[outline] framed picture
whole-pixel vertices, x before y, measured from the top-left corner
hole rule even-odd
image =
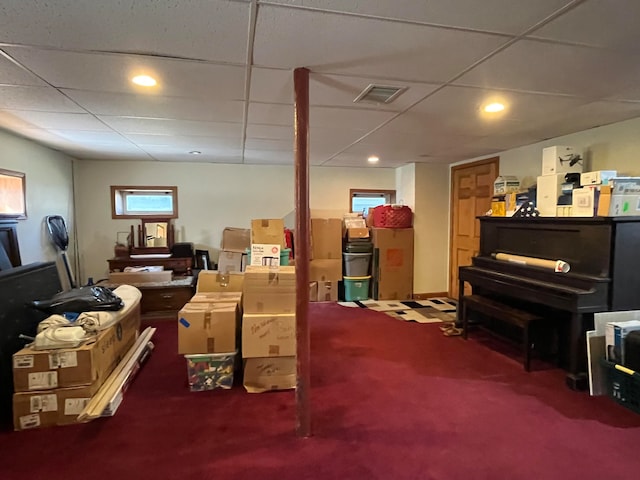
[[[27,219],[26,204],[26,181],[24,173],[0,169],[0,218]]]

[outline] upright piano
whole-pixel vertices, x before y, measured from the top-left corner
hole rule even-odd
[[[566,348],[567,385],[574,389],[584,389],[587,385],[586,331],[593,329],[593,314],[597,312],[633,310],[640,309],[640,217],[538,217],[524,218],[502,217],[478,217],[480,224],[480,252],[472,260],[472,265],[459,267],[459,302],[463,299],[465,281],[471,286],[474,294],[483,294],[563,313],[570,321],[561,342]],[[550,260],[561,260],[570,264],[570,271],[556,274],[555,270],[494,259],[496,252]]]

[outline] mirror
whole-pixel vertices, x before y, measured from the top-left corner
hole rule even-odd
[[[168,222],[144,222],[144,237],[145,247],[168,247]]]
[[[169,218],[142,218],[141,223],[138,227],[137,244],[131,251],[136,254],[143,253],[170,253],[170,250],[174,243],[174,228]],[[134,227],[132,225],[132,234]]]

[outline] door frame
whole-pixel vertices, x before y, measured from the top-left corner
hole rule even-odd
[[[454,233],[454,207],[455,203],[454,192],[454,176],[455,171],[470,167],[474,167],[487,164],[495,164],[497,175],[500,176],[500,155],[457,165],[450,167],[450,215],[449,222],[450,226],[449,237],[449,254],[448,283],[447,287],[448,295],[451,299],[452,291],[451,287],[454,276],[453,259],[453,247],[454,243],[453,239]]]

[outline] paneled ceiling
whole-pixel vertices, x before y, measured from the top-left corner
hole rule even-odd
[[[366,166],[368,155],[379,155],[378,167],[395,167],[414,162],[447,163],[487,155],[550,138],[640,116],[640,0],[280,0],[272,1],[248,0],[3,0],[0,4],[0,127],[81,159],[101,159],[260,164],[293,164],[293,69],[304,66],[310,70],[310,164],[334,166]],[[370,84],[404,87],[404,91],[391,103],[354,103],[354,99]],[[481,113],[481,107],[488,99],[501,99],[508,108],[494,117]],[[150,90],[134,86],[129,79],[139,73],[152,74],[159,84]]]

